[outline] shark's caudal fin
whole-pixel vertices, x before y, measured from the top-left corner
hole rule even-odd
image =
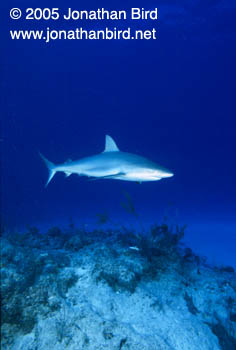
[[[114,140],[108,135],[106,135],[105,142],[105,148],[104,152],[119,152],[119,149],[116,144]]]
[[[55,164],[54,164],[47,159],[39,152],[39,154],[42,159],[47,167],[49,172],[49,176],[46,184],[45,185],[46,188],[47,186],[55,174],[57,170],[54,169],[56,168]]]

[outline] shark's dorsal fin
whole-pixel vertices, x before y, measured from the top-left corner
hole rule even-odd
[[[105,142],[105,148],[104,152],[119,152],[119,150],[114,140],[108,135],[106,135]]]

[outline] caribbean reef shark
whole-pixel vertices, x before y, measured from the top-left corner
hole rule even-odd
[[[102,153],[88,157],[75,161],[70,160],[62,164],[55,165],[44,157],[41,153],[39,153],[46,165],[49,171],[49,176],[45,188],[49,183],[57,172],[64,172],[67,178],[72,174],[76,174],[80,176],[86,176],[95,179],[111,179],[133,181],[140,183],[150,181],[156,181],[165,178],[172,177],[173,173],[165,168],[141,156],[130,153],[120,151],[115,142],[109,135],[106,135],[105,144],[105,149]]]

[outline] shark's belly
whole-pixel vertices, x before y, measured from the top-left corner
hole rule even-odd
[[[119,173],[119,170],[117,169],[110,169],[98,168],[94,168],[92,169],[88,169],[84,170],[83,175],[91,177],[102,177],[111,176],[115,175]]]
[[[113,176],[114,179],[122,180],[127,181],[141,182],[154,181],[160,180],[162,178],[150,177],[151,176],[147,177],[145,174],[132,172],[131,173],[121,174],[116,175],[118,176]]]

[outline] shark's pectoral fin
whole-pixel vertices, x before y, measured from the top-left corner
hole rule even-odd
[[[66,177],[70,176],[72,173],[70,172],[65,172],[67,171],[64,172]]]
[[[91,181],[102,179],[116,179],[118,177],[123,176],[126,174],[122,172],[121,172],[119,173],[118,173],[110,175],[96,177],[90,178],[88,179]]]
[[[101,178],[110,179],[116,179],[118,177],[123,176],[126,174],[124,172],[120,172],[112,175],[108,175]]]

